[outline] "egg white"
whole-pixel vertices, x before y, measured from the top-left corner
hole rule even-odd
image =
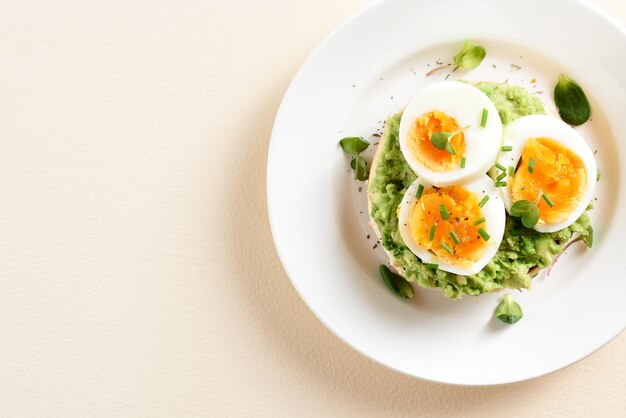
[[[587,183],[583,194],[579,203],[569,215],[566,220],[558,223],[549,224],[540,222],[535,225],[534,229],[541,233],[559,231],[574,223],[583,213],[591,200],[595,191],[597,166],[593,153],[584,139],[574,128],[557,118],[544,115],[529,115],[517,119],[506,126],[503,136],[503,146],[509,146],[513,147],[512,151],[499,153],[498,162],[505,167],[511,166],[516,167],[521,157],[528,139],[542,137],[554,140],[578,155],[585,167],[587,176]],[[510,213],[510,209],[513,204],[509,181],[506,187],[499,188],[507,211]]]
[[[493,180],[484,174],[475,180],[462,186],[469,191],[474,193],[480,202],[486,194],[490,197],[481,209],[482,215],[485,219],[485,229],[490,236],[485,253],[470,267],[466,268],[446,263],[432,252],[423,248],[413,240],[409,227],[409,218],[411,206],[416,199],[415,195],[420,184],[424,187],[424,193],[432,189],[433,185],[423,179],[419,178],[407,189],[399,207],[399,224],[398,228],[402,239],[409,249],[424,263],[437,263],[439,269],[459,275],[474,275],[484,268],[495,255],[501,243],[504,232],[506,219],[504,206],[502,200],[495,189]]]
[[[404,110],[399,129],[399,140],[402,153],[412,170],[421,178],[436,186],[444,186],[468,182],[485,174],[494,163],[497,157],[501,143],[502,123],[498,112],[491,100],[482,92],[475,87],[465,83],[454,81],[432,84],[419,92],[408,104]],[[425,114],[436,110],[441,111],[457,120],[458,124],[462,127],[470,125],[468,129],[464,131],[466,147],[465,151],[466,163],[465,168],[456,168],[449,171],[432,171],[413,156],[408,145],[409,133],[416,119]],[[481,128],[482,110],[487,109],[488,114],[486,126]]]

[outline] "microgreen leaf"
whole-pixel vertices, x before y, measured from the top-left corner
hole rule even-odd
[[[534,203],[527,200],[519,200],[514,203],[511,207],[510,211],[512,216],[520,217],[523,225],[527,228],[533,228],[538,222],[540,213],[535,201]]]
[[[339,143],[342,148],[344,152],[354,157],[356,157],[362,152],[370,145],[368,141],[365,140],[361,137],[347,137],[340,140]]]
[[[460,51],[453,57],[455,63],[458,63],[462,58],[462,57],[466,55],[475,45],[470,39],[466,39],[463,44]]]
[[[537,223],[539,219],[540,215],[539,209],[538,209],[536,205],[533,205],[526,213],[521,216],[522,223],[525,227],[529,228],[533,228]]]
[[[467,39],[464,43],[460,51],[454,57],[454,61],[457,66],[462,68],[468,70],[475,68],[480,64],[486,55],[485,49],[481,46],[475,45],[471,40]]]
[[[362,157],[358,156],[352,159],[350,165],[353,170],[355,170],[355,177],[357,180],[364,181],[368,179],[369,175],[369,169],[365,160]]]
[[[450,154],[452,155],[456,155],[456,153],[450,142],[448,141],[445,146],[445,150]]]
[[[531,206],[533,206],[533,202],[531,202],[527,200],[518,200],[511,206],[511,210],[510,211],[512,216],[519,217],[523,215],[526,211],[528,211]]]
[[[568,77],[564,74],[560,74],[558,81],[554,89],[554,99],[558,110],[562,120],[571,125],[576,126],[583,124],[590,118],[590,106],[587,98],[580,85],[576,82]]]
[[[506,294],[501,302],[498,306],[496,310],[496,317],[503,322],[509,324],[513,324],[519,321],[523,317],[523,313],[521,308],[519,304],[513,300],[510,294]]]
[[[394,293],[395,295],[404,299],[409,299],[413,298],[414,294],[414,290],[412,286],[401,276],[391,272],[391,270],[385,265],[379,265],[379,271],[381,276],[384,282],[388,289]]]
[[[438,149],[443,150],[445,149],[449,139],[449,133],[447,132],[436,132],[432,134],[430,139],[432,144]]]
[[[432,144],[438,149],[443,150],[445,149],[448,153],[452,155],[456,155],[456,153],[449,141],[457,134],[462,132],[470,127],[470,124],[464,127],[452,132],[435,132],[431,135],[430,139]]]

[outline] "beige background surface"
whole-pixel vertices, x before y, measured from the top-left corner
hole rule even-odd
[[[149,416],[430,416],[540,416],[545,417],[626,416],[626,335],[622,335],[586,360],[555,374],[526,383],[490,388],[461,388],[428,383],[391,372],[352,351],[321,325],[295,293],[275,254],[267,219],[265,199],[265,161],[270,132],[279,101],[295,71],[321,38],[367,2],[361,0],[329,1],[116,1],[0,2],[0,388],[0,417]],[[602,7],[626,23],[626,4],[621,0],[595,0]]]

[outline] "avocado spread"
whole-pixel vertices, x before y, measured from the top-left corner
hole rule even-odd
[[[524,227],[519,219],[507,215],[504,237],[496,255],[479,273],[469,276],[461,276],[437,269],[430,269],[411,252],[402,241],[398,228],[397,208],[401,201],[407,188],[413,183],[416,177],[404,158],[400,149],[398,134],[401,112],[387,118],[385,138],[381,143],[375,173],[371,173],[368,189],[371,206],[370,216],[380,229],[381,243],[390,254],[392,264],[400,269],[406,279],[426,288],[440,288],[447,298],[459,298],[462,293],[473,295],[501,290],[505,288],[520,289],[530,289],[531,279],[537,271],[552,264],[554,257],[563,251],[562,245],[566,244],[577,232],[583,239],[593,234],[586,211],[576,222],[564,229],[553,233],[541,233]],[[473,84],[486,94],[495,105],[504,125],[524,115],[545,113],[541,101],[521,87],[489,82],[481,82]]]

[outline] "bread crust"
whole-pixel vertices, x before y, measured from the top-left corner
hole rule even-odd
[[[372,217],[372,198],[371,181],[376,174],[378,165],[383,154],[384,145],[388,139],[388,126],[387,124],[379,142],[370,167],[370,175],[367,184],[367,191],[368,211],[369,223],[380,243],[382,236],[379,226]],[[390,265],[396,272],[404,277],[404,270],[401,265],[395,262],[394,258],[391,252],[381,244],[381,245],[389,260]]]

